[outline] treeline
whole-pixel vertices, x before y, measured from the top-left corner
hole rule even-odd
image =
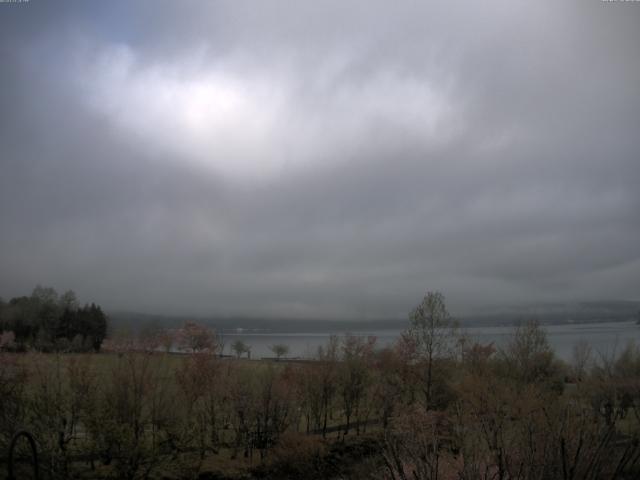
[[[70,290],[60,295],[52,288],[37,286],[30,296],[13,297],[6,303],[0,299],[0,349],[18,351],[33,349],[44,352],[62,351],[66,352],[99,351],[107,332],[107,317],[99,306],[92,303],[81,306],[74,292]]]
[[[311,362],[257,361],[219,358],[217,338],[208,328],[188,323],[181,331],[111,345],[112,355],[70,355],[54,357],[37,354],[5,356],[0,366],[0,392],[4,413],[0,417],[0,443],[7,443],[17,428],[26,428],[37,438],[48,477],[54,478],[198,478],[231,464],[247,467],[236,478],[364,478],[400,480],[548,480],[640,479],[640,348],[631,344],[617,354],[605,355],[592,352],[587,344],[577,344],[571,363],[560,362],[549,345],[544,329],[532,322],[518,327],[503,350],[471,341],[454,325],[441,295],[430,292],[411,313],[409,327],[395,345],[378,349],[375,337],[332,337]],[[345,471],[346,464],[326,458],[362,438],[372,441],[359,458],[361,468]],[[185,355],[167,355],[158,345],[172,345],[174,335]]]

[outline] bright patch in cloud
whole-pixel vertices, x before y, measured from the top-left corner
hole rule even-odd
[[[314,79],[299,78],[289,71],[247,74],[239,75],[229,63],[206,65],[194,58],[181,64],[141,65],[130,48],[121,46],[104,49],[95,59],[82,62],[76,73],[91,108],[106,116],[138,141],[142,140],[160,156],[164,153],[211,168],[219,174],[238,179],[261,179],[280,174],[285,168],[293,168],[316,161],[339,161],[369,142],[372,149],[383,147],[379,129],[394,129],[425,142],[437,142],[447,138],[452,123],[452,109],[448,97],[427,82],[403,77],[394,72],[384,71],[370,77],[363,83],[342,83],[334,63],[329,62],[325,69],[321,64]]]

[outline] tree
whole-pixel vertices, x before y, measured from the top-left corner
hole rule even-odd
[[[29,373],[25,365],[19,362],[16,357],[0,352],[0,400],[0,448],[2,452],[6,452],[8,444],[15,433],[20,430],[24,422],[25,412],[27,405],[25,390],[27,386],[28,374]]]
[[[442,476],[445,463],[443,458],[447,455],[446,443],[449,427],[446,417],[442,412],[435,412],[413,411],[399,417],[392,428],[385,431],[382,452],[382,456],[387,475],[383,477],[392,480],[425,479],[436,480]]]
[[[315,361],[299,367],[296,377],[300,405],[302,409],[302,413],[306,418],[306,432],[310,433],[312,424],[316,430],[321,430],[323,437],[326,437],[329,417],[332,405],[338,389],[338,358],[339,340],[337,336],[331,335],[326,346],[320,346]]]
[[[7,331],[0,333],[0,351],[7,350],[9,351],[15,349],[15,334],[11,331]]]
[[[415,350],[416,360],[422,364],[424,369],[423,390],[427,410],[432,407],[432,400],[434,377],[434,364],[436,360],[452,355],[454,347],[454,342],[457,332],[457,327],[447,309],[444,296],[439,292],[427,292],[422,301],[410,314],[410,326],[405,335],[405,341],[412,344]]]
[[[405,395],[405,389],[407,386],[403,380],[403,372],[406,367],[403,357],[397,349],[387,347],[377,352],[374,359],[373,368],[375,377],[373,380],[373,401],[377,409],[382,420],[382,426],[386,430],[389,425],[390,420],[396,411],[396,407],[402,400]]]
[[[49,351],[59,349],[67,350],[72,343],[84,350],[93,348],[98,351],[106,335],[107,325],[107,318],[98,305],[92,304],[79,308],[74,291],[68,291],[59,297],[54,289],[47,287],[37,286],[33,291],[32,295],[12,298],[9,303],[2,308],[0,314],[0,330],[10,330],[14,332],[17,350],[23,350],[30,346],[40,350]],[[72,342],[79,334],[83,341]]]
[[[156,336],[159,346],[161,346],[165,353],[169,353],[174,345],[178,333],[168,329],[164,329],[156,334]]]
[[[535,321],[531,321],[517,327],[511,340],[501,354],[502,360],[507,370],[505,374],[509,377],[523,384],[545,381],[551,379],[559,373],[559,369],[555,359],[553,350],[549,344],[545,330]]]
[[[224,353],[226,342],[224,334],[221,330],[220,332],[217,332],[216,337],[216,350],[218,353],[220,357],[224,356]]]
[[[573,346],[572,353],[571,364],[570,364],[573,380],[577,382],[583,379],[586,373],[592,357],[592,349],[589,343],[584,340],[581,340]]]
[[[93,393],[97,385],[91,357],[81,359],[72,356],[65,361],[59,354],[49,358],[34,353],[29,359],[31,370],[31,390],[28,400],[28,406],[30,413],[30,429],[36,437],[51,474],[51,478],[71,478],[69,470],[75,442],[77,441],[77,429],[80,423],[88,422],[87,409],[94,400]]]
[[[207,449],[216,450],[218,442],[218,431],[220,427],[218,420],[221,416],[221,384],[219,380],[221,368],[221,364],[217,358],[214,350],[208,350],[196,354],[187,356],[176,372],[176,379],[185,400],[186,409],[184,411],[186,431],[178,438],[184,443],[195,442],[200,453],[200,457],[203,458]]]
[[[266,455],[266,449],[276,444],[280,435],[285,431],[288,425],[293,404],[293,393],[286,370],[280,372],[271,366],[266,369],[259,377],[256,385],[254,418],[252,424],[253,428],[252,435],[254,444],[260,451],[261,459]]]
[[[270,349],[276,356],[278,361],[284,356],[285,358],[289,351],[289,346],[288,346],[284,344],[275,344],[270,347]]]
[[[169,455],[163,454],[168,432],[175,425],[177,412],[175,398],[166,380],[167,365],[163,363],[167,357],[135,353],[124,353],[113,362],[101,380],[101,393],[95,408],[87,422],[87,431],[104,463],[113,465],[113,478],[141,479],[146,478],[154,478],[154,470],[172,459]]]
[[[236,353],[237,357],[237,358],[241,358],[242,354],[247,353],[249,356],[250,348],[250,347],[241,340],[237,340],[233,342],[231,346],[232,350]]]
[[[461,358],[462,364],[468,372],[476,376],[485,373],[489,366],[489,361],[495,353],[497,351],[492,342],[488,344],[483,344],[476,342],[465,342],[462,346],[462,354]]]
[[[78,310],[80,306],[75,293],[73,290],[68,290],[62,294],[59,298],[58,302],[60,306],[60,308],[64,309],[68,309],[73,311]]]
[[[371,366],[376,337],[371,336],[366,338],[352,335],[348,335],[343,338],[342,346],[343,356],[339,373],[339,387],[343,405],[346,422],[344,434],[348,434],[350,429],[352,416],[355,416],[357,433],[360,433],[361,414],[363,410],[368,413],[363,404],[363,400],[371,379]]]
[[[326,436],[329,412],[333,398],[336,393],[336,384],[338,351],[338,337],[331,335],[326,348],[319,347],[318,350],[320,391],[321,395],[321,413],[323,417],[322,433],[324,439]]]
[[[95,351],[99,351],[102,343],[106,336],[107,330],[107,317],[103,312],[100,306],[98,306],[93,303],[91,305],[79,310],[80,317],[80,321],[83,326],[84,332],[81,332],[84,336],[88,338],[90,344]]]
[[[178,333],[178,344],[181,349],[196,353],[205,351],[209,352],[213,352],[216,346],[215,335],[213,331],[207,327],[193,322],[186,322],[182,328]]]
[[[59,302],[59,297],[55,289],[48,287],[44,287],[40,285],[37,285],[32,292],[31,298],[35,301],[41,304],[55,304]]]

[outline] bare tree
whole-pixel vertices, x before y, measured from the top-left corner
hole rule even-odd
[[[9,442],[22,423],[25,412],[25,390],[28,377],[27,370],[23,365],[19,363],[17,358],[14,354],[0,353],[0,397],[2,400],[0,402],[0,447],[4,453]]]
[[[343,356],[339,372],[339,387],[346,419],[345,434],[349,434],[352,416],[356,418],[356,429],[359,434],[361,415],[363,411],[368,413],[367,409],[363,407],[363,400],[371,380],[371,366],[376,337],[363,337],[351,335],[347,335],[343,340],[342,346]]]
[[[590,344],[584,340],[579,340],[573,347],[571,362],[571,368],[573,377],[576,382],[582,380],[592,359],[592,349]]]
[[[250,354],[250,348],[246,343],[241,340],[237,340],[233,342],[231,346],[232,350],[236,353],[237,358],[239,358],[245,353]]]
[[[332,334],[326,348],[318,347],[319,373],[319,378],[321,386],[321,408],[323,419],[322,431],[323,437],[326,437],[329,412],[331,407],[332,400],[336,393],[336,387],[335,382],[337,374],[338,344],[338,338]]]
[[[286,357],[287,354],[288,356],[289,350],[290,350],[288,345],[283,344],[275,344],[270,347],[270,350],[275,354],[278,361],[282,358],[280,357]]]
[[[457,327],[447,309],[444,296],[439,292],[427,292],[422,301],[410,314],[410,326],[405,335],[406,340],[414,345],[416,360],[424,366],[423,379],[423,390],[426,410],[431,409],[434,377],[434,363],[439,359],[451,356],[454,352]]]
[[[178,334],[178,345],[183,349],[195,353],[205,351],[213,351],[216,346],[215,334],[212,330],[205,326],[197,324],[193,322],[186,322]]]
[[[447,450],[443,445],[448,435],[449,426],[444,413],[440,412],[434,412],[414,411],[397,418],[392,428],[385,431],[382,455],[386,469],[387,477],[393,480],[405,480],[414,479],[437,480],[445,476],[443,471],[446,461]]]
[[[168,455],[163,454],[164,432],[166,426],[175,422],[172,418],[176,409],[172,407],[169,385],[166,380],[166,357],[159,357],[146,353],[124,353],[110,366],[109,371],[103,380],[100,395],[93,414],[89,416],[86,427],[104,463],[109,464],[113,463],[114,473],[120,479],[149,478],[156,470],[171,459]]]
[[[500,351],[500,356],[507,370],[505,374],[509,377],[523,384],[536,382],[549,381],[558,375],[559,371],[553,350],[548,341],[546,331],[535,321],[531,321],[517,327],[512,338],[504,350]]]
[[[193,438],[189,439],[196,441],[201,460],[203,459],[207,450],[215,451],[218,445],[219,435],[219,425],[221,396],[219,379],[220,375],[220,362],[213,352],[206,352],[188,356],[176,373],[176,380],[185,401],[185,424]],[[182,435],[187,438],[191,435]]]

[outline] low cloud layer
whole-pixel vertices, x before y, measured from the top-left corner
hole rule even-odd
[[[0,4],[0,56],[3,65],[0,95],[0,294],[5,298],[30,291],[36,283],[71,289],[112,309],[208,315],[363,318],[404,316],[428,288],[442,290],[457,313],[488,304],[557,300],[640,299],[640,107],[639,6],[622,2],[409,2],[399,6],[384,2],[145,2],[84,2],[57,4],[33,0],[26,4]]]

